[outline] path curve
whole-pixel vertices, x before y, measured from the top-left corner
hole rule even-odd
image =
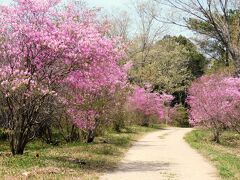
[[[106,174],[99,179],[101,180],[217,180],[217,173],[215,168],[204,158],[200,155],[187,144],[183,138],[185,134],[193,130],[189,128],[168,128],[166,129],[151,133],[147,135],[139,141],[135,143],[131,149],[127,153],[125,157],[118,168],[114,171]]]

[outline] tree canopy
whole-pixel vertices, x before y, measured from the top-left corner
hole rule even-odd
[[[134,82],[141,84],[148,83],[153,84],[155,90],[160,91],[164,91],[172,93],[179,91],[184,91],[188,87],[192,80],[202,75],[206,64],[206,60],[204,56],[198,52],[196,47],[191,41],[186,38],[182,36],[177,37],[165,36],[163,39],[155,43],[151,49],[143,62],[142,56],[142,52],[136,54],[134,58],[134,67],[131,73],[131,76]]]

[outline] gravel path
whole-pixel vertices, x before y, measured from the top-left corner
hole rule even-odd
[[[185,142],[183,138],[185,134],[193,130],[189,128],[169,128],[165,130],[161,130],[149,134],[139,141],[135,143],[131,149],[128,152],[118,168],[113,172],[108,173],[101,177],[100,180],[214,180],[218,179],[216,175],[216,169],[211,165],[200,155],[194,150]]]

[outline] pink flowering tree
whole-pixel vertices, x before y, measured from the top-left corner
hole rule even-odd
[[[214,137],[214,141],[219,142],[219,138],[222,131],[226,128],[233,128],[239,131],[240,117],[240,78],[226,77],[218,75],[212,75],[210,76],[206,76],[202,77],[194,82],[189,90],[189,96],[187,101],[190,106],[190,124],[197,126],[203,126],[209,128],[213,131]]]
[[[83,74],[83,71],[75,71],[70,74],[66,80],[66,84],[69,88],[68,93],[64,93],[68,96],[64,100],[67,107],[67,112],[72,118],[72,122],[78,127],[87,133],[87,143],[93,142],[96,134],[96,131],[100,124],[107,123],[106,113],[113,107],[114,96],[116,95],[116,91],[120,91],[124,89],[128,86],[127,79],[127,72],[129,68],[129,62],[123,66],[119,66],[119,62],[123,56],[122,51],[116,51],[114,47],[115,47],[114,42],[108,41],[106,43],[107,47],[104,48],[104,45],[101,45],[102,49],[97,56],[96,60],[101,62],[97,67],[91,67],[92,72],[86,70],[87,76]],[[94,60],[97,53],[98,52],[94,52],[92,59]],[[114,52],[116,54],[113,56]]]
[[[27,143],[35,137],[37,129],[44,123],[50,120],[49,113],[47,107],[51,104],[64,101],[61,96],[66,84],[73,89],[74,101],[82,103],[89,99],[98,99],[99,95],[104,91],[104,87],[112,91],[115,84],[121,81],[120,76],[123,76],[120,68],[116,68],[118,60],[123,56],[122,48],[118,43],[118,39],[109,39],[105,36],[106,26],[98,22],[96,16],[97,10],[91,10],[84,8],[76,8],[75,4],[70,4],[63,8],[56,8],[59,4],[61,0],[15,0],[14,6],[0,6],[0,73],[1,118],[5,121],[4,126],[9,132],[11,150],[13,154],[22,154]],[[87,108],[87,111],[82,112],[81,120],[76,122],[76,108],[67,110],[78,126],[92,126],[92,123],[85,123],[86,118],[98,117],[99,113],[93,108]]]
[[[129,104],[134,110],[143,114],[144,118],[142,125],[147,126],[149,125],[149,116],[156,116],[159,120],[168,118],[168,109],[167,107],[169,103],[173,100],[173,96],[165,94],[160,95],[159,93],[152,93],[148,91],[143,88],[137,87],[134,91],[132,95],[132,96],[129,97]]]

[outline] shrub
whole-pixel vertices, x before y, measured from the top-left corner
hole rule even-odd
[[[7,138],[7,133],[8,132],[4,131],[4,129],[0,128],[0,140],[6,140]]]
[[[150,122],[150,119],[157,119],[160,121],[166,118],[167,117],[167,113],[166,108],[167,110],[167,104],[168,104],[173,100],[173,96],[172,95],[162,94],[150,92],[150,90],[146,90],[143,88],[137,87],[129,98],[128,100],[130,108],[134,111],[143,115],[142,121],[141,125],[145,126],[149,126]]]
[[[219,142],[220,140],[219,138],[221,134],[226,128],[230,128],[236,130],[240,133],[240,78],[236,78],[219,75],[212,75],[208,76],[204,76],[196,80],[192,85],[189,90],[189,96],[187,102],[190,106],[190,122],[192,125],[203,126],[207,127],[212,130],[214,137],[214,141]]]
[[[189,121],[188,111],[186,107],[184,107],[181,103],[180,105],[176,105],[171,111],[170,109],[170,117],[171,121],[170,119],[172,125],[179,127],[188,127],[190,126]]]

